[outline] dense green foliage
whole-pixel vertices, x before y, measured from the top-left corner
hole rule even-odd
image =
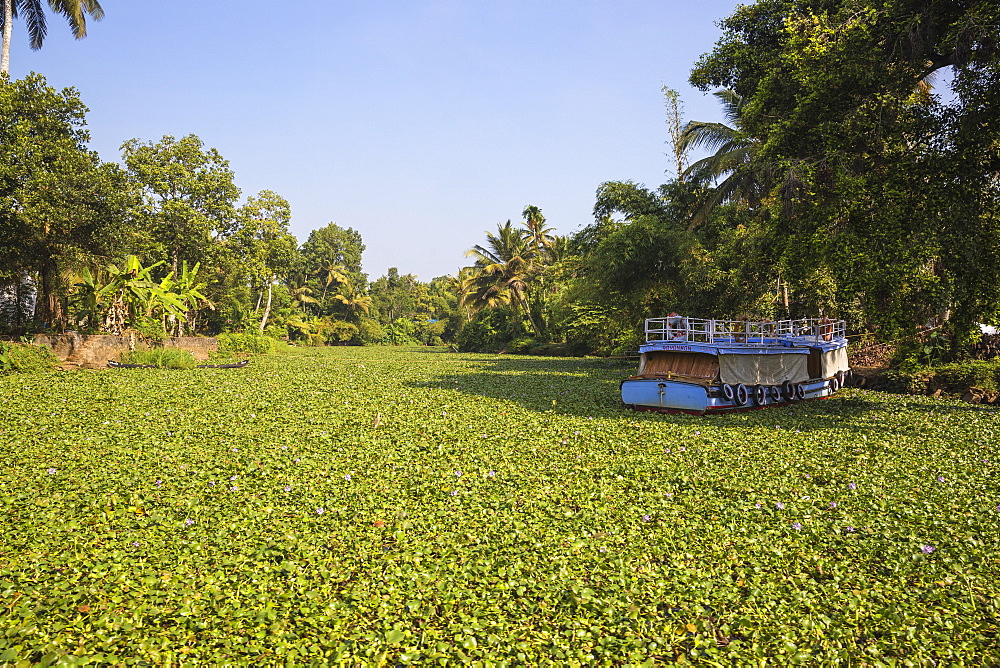
[[[1000,510],[996,411],[948,401],[849,390],[830,400],[708,419],[629,413],[618,406],[617,382],[628,370],[601,360],[555,360],[448,354],[436,349],[328,348],[257,358],[245,370],[110,370],[1,378],[6,419],[0,424],[0,512],[3,662],[73,654],[100,662],[239,664],[469,661],[615,665],[687,659],[711,665],[805,662],[815,664],[956,664],[995,653],[1000,586]]]
[[[10,373],[30,373],[53,370],[58,363],[58,359],[53,355],[49,347],[29,345],[0,341],[0,375]]]
[[[275,340],[270,337],[244,333],[224,333],[217,336],[218,351],[223,352],[245,354],[264,354],[275,352]]]

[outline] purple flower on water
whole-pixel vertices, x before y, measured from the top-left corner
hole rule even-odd
[[[836,508],[837,506],[837,502],[830,502],[830,508]]]
[[[762,504],[758,502],[755,506],[756,508],[757,509],[758,509],[762,508]]]
[[[316,509],[316,514],[321,515],[325,512],[324,508],[320,507]]]
[[[291,486],[289,485],[284,486],[284,492],[290,492],[291,490]]]
[[[190,526],[194,524],[195,522],[192,518],[188,518],[185,520],[185,524],[188,526]]]
[[[157,480],[155,483],[155,484],[158,488],[162,487],[162,480]]]
[[[238,487],[234,485],[235,486],[231,486],[231,491],[238,491]]]
[[[684,446],[682,446],[678,449],[682,452],[684,452],[686,451],[686,447]]]
[[[450,494],[452,496],[456,496],[458,495],[458,491],[456,490],[452,490]]]
[[[936,549],[936,547],[929,545],[922,545],[921,548],[922,553],[926,554],[930,554],[934,552]]]
[[[857,487],[856,483],[852,482],[847,486],[852,490],[855,490]]]
[[[230,481],[235,481],[238,477],[237,475],[233,475],[232,477],[231,475]]]
[[[784,509],[785,505],[781,502],[777,502],[775,505],[776,509],[780,510]]]
[[[487,475],[489,476],[487,477],[495,477],[495,472],[494,470],[490,470]]]
[[[669,454],[671,451],[671,449],[669,448],[665,448],[665,453]]]
[[[283,445],[281,449],[283,450],[287,450],[288,446],[287,445]]]
[[[650,522],[652,518],[651,517],[650,515],[646,514],[647,515],[643,515],[642,520],[644,522]]]
[[[46,470],[49,475],[52,475],[56,473],[56,469],[54,468],[50,468]]]
[[[792,528],[799,531],[803,528],[800,522],[795,522],[792,524]]]
[[[456,477],[460,477],[462,476],[462,472],[459,470],[455,470],[454,473]]]
[[[216,484],[215,481],[209,481],[208,485],[213,486]]]
[[[238,452],[238,448],[234,447],[231,448],[232,452]]]
[[[694,434],[695,436],[699,436],[700,435],[700,431],[695,431]]]
[[[943,476],[939,476],[937,479],[938,482],[941,483],[945,482],[945,478]]]
[[[852,533],[855,532],[855,528],[852,526],[848,526],[847,525],[846,530],[848,533]]]
[[[351,481],[351,476],[352,475],[348,474],[344,476],[345,481]]]
[[[137,541],[136,540],[133,544],[134,547],[139,547],[140,545],[141,544]]]
[[[294,461],[294,463],[299,463],[301,460],[301,458],[296,458]]]

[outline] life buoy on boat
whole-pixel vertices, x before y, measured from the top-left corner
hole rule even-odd
[[[821,320],[819,328],[819,336],[825,341],[831,341],[833,334],[833,326],[830,319],[828,317],[824,316]]]
[[[667,336],[668,340],[673,341],[682,341],[687,340],[687,330],[685,318],[674,312],[667,315],[667,325],[668,329]]]
[[[746,404],[749,398],[749,393],[748,389],[744,384],[740,383],[734,388],[734,401],[736,405],[741,406]]]
[[[722,393],[724,398],[728,401],[734,401],[735,394],[733,386],[729,384],[723,384],[722,389]]]
[[[749,319],[745,316],[741,316],[734,322],[729,324],[733,328],[732,332],[732,336],[734,343],[746,343],[747,341]]]

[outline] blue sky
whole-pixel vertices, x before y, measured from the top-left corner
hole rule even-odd
[[[302,0],[290,3],[177,0],[167,3],[102,0],[106,19],[90,24],[88,38],[75,42],[61,19],[50,15],[49,35],[41,51],[29,51],[22,23],[15,21],[10,74],[43,73],[54,87],[75,86],[88,107],[92,146],[106,160],[120,160],[119,144],[128,139],[157,140],[164,134],[195,134],[229,160],[245,197],[270,188],[288,199],[293,209],[292,233],[302,242],[311,230],[331,222],[360,231],[366,244],[364,267],[372,280],[393,266],[424,279],[455,272],[466,263],[463,253],[503,220],[518,219],[525,204],[538,205],[557,232],[566,235],[591,222],[595,191],[603,181],[628,179],[654,186],[666,180],[668,140],[661,85],[681,91],[687,119],[722,120],[715,99],[686,84],[691,65],[721,36],[715,22],[731,13],[737,2],[494,0],[395,2]]]

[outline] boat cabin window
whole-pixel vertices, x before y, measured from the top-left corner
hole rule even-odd
[[[713,380],[718,376],[719,365],[717,356],[702,353],[667,351],[655,351],[642,354],[639,371],[637,375],[644,378],[680,377],[696,380]]]

